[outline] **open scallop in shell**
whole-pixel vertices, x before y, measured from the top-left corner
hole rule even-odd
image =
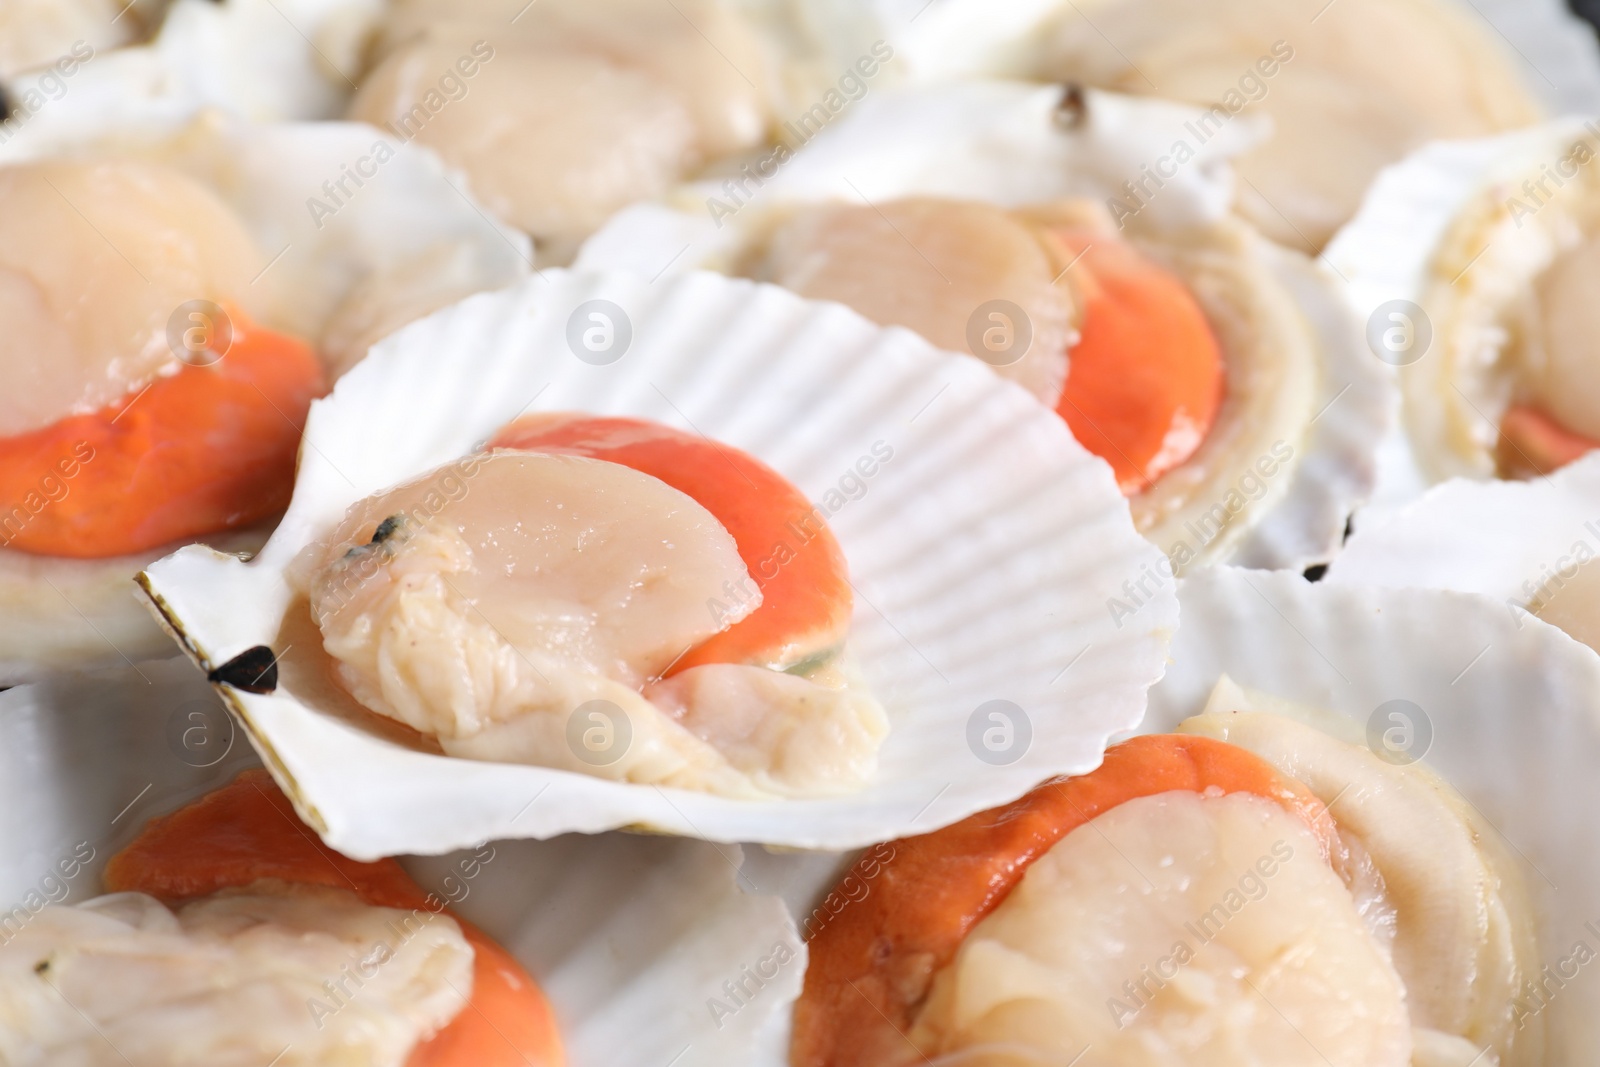
[[[1488,135],[1536,123],[1547,114],[1592,110],[1600,100],[1600,60],[1592,31],[1558,0],[1404,0],[1365,0],[1321,6],[1286,0],[1238,0],[1203,5],[1184,0],[1043,0],[1007,5],[1004,17],[976,0],[885,0],[863,6],[836,52],[847,56],[855,40],[882,36],[894,44],[914,79],[925,80],[980,75],[1059,81],[1194,104],[1208,111],[1202,123],[1209,132],[1245,116],[1267,116],[1274,132],[1239,159],[1238,210],[1280,244],[1314,254],[1354,212],[1377,171],[1432,139]]]
[[[782,1011],[798,990],[806,952],[779,900],[757,893],[739,874],[740,848],[681,839],[614,834],[535,841],[476,843],[469,850],[451,855],[401,858],[416,882],[511,952],[538,982],[551,1003],[570,1067],[661,1064],[663,1054],[702,1067],[779,1056]],[[0,872],[0,944],[11,942],[52,905],[77,906],[99,895],[103,866],[149,822],[230,782],[257,762],[214,692],[187,661],[171,660],[53,679],[0,693],[1,837],[8,847]]]
[[[1600,690],[1600,656],[1537,620],[1519,621],[1499,602],[1468,594],[1430,590],[1398,590],[1307,583],[1282,575],[1262,575],[1228,569],[1188,579],[1179,592],[1185,625],[1174,645],[1173,665],[1154,691],[1142,732],[1169,730],[1204,708],[1220,674],[1239,685],[1305,707],[1336,713],[1325,729],[1348,734],[1378,755],[1425,763],[1465,798],[1485,844],[1516,869],[1530,896],[1538,950],[1512,1004],[1521,1034],[1543,1029],[1543,1055],[1532,1044],[1509,1063],[1580,1063],[1600,1038],[1594,987],[1570,974],[1574,955],[1592,957],[1597,947],[1591,904],[1600,883],[1600,862],[1582,843],[1587,829],[1573,814],[1587,809],[1595,781],[1588,769],[1600,750],[1596,695]]]
[[[1233,193],[1227,163],[1262,131],[1244,119],[1206,139],[1194,137],[1197,109],[1105,93],[988,80],[877,91],[812,136],[799,152],[777,151],[726,176],[683,187],[665,201],[624,210],[584,245],[578,267],[629,268],[653,278],[701,266],[778,282],[810,296],[841,300],[873,318],[920,330],[939,347],[978,355],[1061,414],[1091,449],[1112,463],[1130,499],[1139,530],[1167,553],[1172,571],[1221,560],[1301,570],[1336,553],[1349,515],[1371,491],[1376,443],[1393,419],[1389,370],[1367,352],[1334,280],[1319,265],[1269,243],[1227,211]],[[1172,364],[1127,374],[1126,350],[1143,340]],[[1127,434],[1126,414],[1101,398],[1119,390],[1123,408],[1171,420]],[[1137,307],[1124,332],[1094,323],[1091,307]],[[999,311],[1016,332],[998,350],[988,344]],[[1136,209],[1127,200],[1137,183],[1152,195]]]
[[[255,124],[213,112],[167,115],[145,108],[136,122],[102,116],[89,127],[48,112],[35,116],[0,146],[9,257],[0,274],[10,338],[3,436],[8,446],[0,598],[11,624],[0,641],[0,684],[64,667],[120,664],[166,654],[171,647],[140,606],[131,578],[180,540],[204,537],[222,551],[252,551],[264,541],[266,523],[287,503],[300,422],[308,401],[392,328],[471,292],[505,285],[528,273],[531,254],[525,237],[492,224],[433,155],[357,124]],[[81,473],[143,440],[177,441],[203,432],[213,435],[185,477],[211,488],[238,483],[209,514],[154,528],[145,524],[161,511],[133,484],[137,463],[112,482],[132,539],[115,537]],[[258,419],[220,415],[229,405],[197,401],[203,419],[168,402],[218,374],[246,374],[262,393],[240,384]],[[97,315],[63,326],[36,295],[52,292],[58,308],[92,300]],[[250,426],[274,439],[250,437],[255,466],[247,469],[237,445]],[[292,361],[271,353],[285,346],[303,354]],[[87,525],[66,530],[69,509]],[[264,349],[245,340],[280,338]]]
[[[854,1050],[883,1035],[882,1055],[817,1057],[815,1036],[830,1029],[808,977],[792,1055],[765,1064],[946,1062],[989,1054],[1006,1063],[1051,1063],[1045,1049],[1111,1062],[1132,1044],[1158,1062],[1192,1062],[1183,1053],[1222,1048],[1266,1062],[1340,1065],[1493,1062],[1518,1065],[1581,1064],[1596,1041],[1596,988],[1583,972],[1600,951],[1592,906],[1600,875],[1583,814],[1596,789],[1590,768],[1600,751],[1600,657],[1549,625],[1514,620],[1496,601],[1467,594],[1306,583],[1297,575],[1218,567],[1181,582],[1182,626],[1139,733],[1238,746],[1303,784],[1351,852],[1330,882],[1345,899],[1340,938],[1292,932],[1295,915],[1316,915],[1324,934],[1338,919],[1305,884],[1286,897],[1285,865],[1270,864],[1246,880],[1238,877],[1267,846],[1237,852],[1226,834],[1156,844],[1171,823],[1192,827],[1175,791],[1115,800],[1133,781],[1103,777],[1104,793],[1062,794],[1100,807],[1088,830],[1071,829],[1031,869],[997,908],[990,896],[959,937],[985,939],[930,975],[926,959],[898,972],[911,990],[931,990],[899,1034],[843,1033]],[[829,967],[822,982],[853,976],[837,1004],[845,1014],[898,999],[867,958],[892,958],[902,945],[940,944],[938,932],[883,936],[858,957],[841,949],[838,933],[867,912],[893,927],[893,896],[914,872],[944,874],[936,892],[913,897],[907,910],[933,924],[977,891],[963,862],[984,824],[973,821],[947,855],[932,849],[937,834],[867,850],[831,895],[816,891],[826,857],[750,856],[750,877],[783,893],[809,937],[812,968]],[[1020,803],[990,825],[994,849],[1026,848],[1030,863],[1048,818]],[[957,1018],[991,1043],[930,1041],[929,1018]],[[1372,956],[1376,985],[1363,983],[1353,962],[1361,943]],[[1156,806],[1166,817],[1135,831],[1139,803]],[[1051,897],[1065,902],[1053,925],[1037,926]],[[1229,785],[1204,794],[1225,804],[1243,787]],[[1126,750],[1150,753],[1157,738],[1140,736]],[[1062,816],[1074,827],[1090,820],[1063,803]],[[1005,875],[980,865],[991,891]],[[1119,927],[1132,916],[1145,916],[1147,928]]]
[[[1078,447],[1059,420],[977,362],[940,353],[907,331],[876,327],[846,309],[703,271],[652,283],[635,275],[548,271],[502,293],[477,295],[392,335],[312,409],[293,503],[268,545],[250,563],[192,546],[148,568],[140,583],[190,655],[215,677],[285,791],[330,844],[354,856],[443,851],[479,840],[636,826],[724,841],[753,840],[807,847],[845,847],[952,820],[1023,790],[1043,776],[1096,763],[1107,735],[1136,723],[1173,626],[1171,584],[1147,579],[1135,605],[1124,588],[1160,558],[1137,534],[1104,465]],[[832,795],[745,797],[603,777],[610,759],[578,760],[588,722],[574,709],[520,716],[530,727],[555,721],[560,768],[442,756],[439,746],[358,705],[330,676],[323,638],[290,578],[295,558],[348,519],[353,504],[407,482],[473,501],[473,480],[504,456],[550,465],[551,456],[475,451],[517,417],[544,412],[649,420],[755,457],[813,502],[841,547],[855,599],[847,639],[861,681],[887,712],[887,730],[866,780]],[[614,688],[607,691],[658,734],[635,731],[641,753],[672,724]],[[603,461],[574,484],[607,484],[633,472]],[[707,535],[679,531],[672,545],[709,545],[727,533],[713,522]],[[608,749],[631,761],[629,741],[615,724]],[[524,789],[542,799],[523,810],[501,800]],[[252,683],[275,659],[276,691]],[[549,650],[526,641],[527,655],[550,668]],[[658,494],[670,488],[648,477],[634,485]]]
[[[1289,0],[1236,0],[1204,7],[1166,0],[1108,0],[1065,11],[1044,33],[1040,72],[1122,91],[1163,95],[1215,108],[1212,115],[1248,112],[1253,103],[1275,123],[1275,136],[1240,161],[1240,206],[1245,216],[1285,246],[1315,253],[1350,216],[1377,170],[1431,139],[1491,134],[1536,122],[1543,115],[1531,78],[1518,69],[1509,49],[1466,5],[1444,0],[1359,0],[1317,11]]]
[[[1328,258],[1348,280],[1352,299],[1366,319],[1373,352],[1399,367],[1408,445],[1416,467],[1410,481],[1423,484],[1451,477],[1524,477],[1553,470],[1593,447],[1600,431],[1594,410],[1596,354],[1593,347],[1591,277],[1600,226],[1600,179],[1593,164],[1600,147],[1595,125],[1574,118],[1491,139],[1433,144],[1381,174],[1359,213],[1329,248]]]
[[[1535,616],[1600,650],[1600,620],[1595,616],[1600,569],[1590,564],[1600,553],[1600,456],[1590,455],[1544,478],[1521,482],[1480,482],[1458,479],[1436,486],[1382,524],[1358,531],[1326,578],[1340,584],[1447,589],[1479,594],[1496,600],[1513,619]]]

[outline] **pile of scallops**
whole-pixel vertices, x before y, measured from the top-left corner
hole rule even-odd
[[[1588,1067],[1600,1035],[1600,643],[1600,42],[1559,0],[0,0],[0,1067]]]

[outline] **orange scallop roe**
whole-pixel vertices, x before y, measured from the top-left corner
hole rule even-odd
[[[152,821],[134,841],[109,861],[103,881],[108,892],[143,892],[171,905],[266,879],[345,890],[371,906],[439,912],[443,901],[424,892],[392,858],[370,863],[354,861],[327,847],[298,817],[292,805],[264,770],[246,771],[228,785],[167,816]],[[465,1007],[446,1027],[416,1046],[406,1067],[560,1067],[565,1062],[552,1010],[539,987],[515,959],[478,929],[456,918],[474,951],[473,994]]]
[[[285,509],[291,496],[299,441],[311,401],[327,391],[323,369],[314,351],[301,340],[258,327],[230,309],[234,332],[231,346],[219,360],[207,365],[187,365],[108,406],[88,414],[68,416],[38,430],[0,439],[0,546],[43,555],[78,558],[113,557],[250,525]]]
[[[1568,430],[1539,408],[1530,405],[1518,404],[1509,408],[1502,419],[1497,447],[1497,463],[1502,473],[1514,477],[1530,477],[1552,473],[1600,447],[1600,443]]]
[[[700,664],[745,663],[783,669],[839,646],[848,629],[854,599],[843,552],[820,512],[783,476],[739,449],[644,420],[559,413],[527,416],[498,432],[489,447],[573,454],[614,462],[659,479],[698,502],[728,529],[763,600],[753,613],[683,654],[667,672],[668,676]]]
[[[933,974],[951,962],[969,932],[1004,900],[1032,864],[1072,831],[1124,802],[1173,791],[1249,793],[1275,801],[1308,824],[1328,854],[1334,848],[1336,829],[1323,804],[1302,785],[1243,748],[1199,735],[1138,736],[1108,749],[1101,767],[1085,775],[1048,781],[1014,803],[975,815],[938,831],[894,842],[872,853],[853,873],[859,882],[849,904],[812,933],[802,996],[796,1004],[790,1058],[791,1067],[876,1067],[883,1062],[897,1062]]]
[[[1071,350],[1067,380],[1056,409],[1083,447],[1110,463],[1124,496],[1136,495],[1196,452],[1212,428],[1224,395],[1225,369],[1221,348],[1198,302],[1181,280],[1126,243],[1086,229],[1055,229],[1046,237],[1059,243],[1067,259],[1076,261],[1069,274],[1081,309],[1080,339]]]

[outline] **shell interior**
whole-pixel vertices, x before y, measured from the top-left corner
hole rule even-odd
[[[799,993],[806,952],[778,899],[757,894],[738,874],[740,849],[697,841],[617,834],[536,842],[495,842],[486,861],[483,851],[402,860],[419,883],[506,947],[537,977],[555,1009],[572,1067],[651,1067],[669,1044],[681,1063],[705,1067],[782,1055],[774,1037],[784,1007]],[[0,887],[8,924],[35,913],[47,900],[74,905],[98,894],[102,866],[146,823],[226,783],[256,760],[216,695],[190,663],[176,660],[61,678],[0,693],[0,840],[6,845]],[[729,1003],[724,983],[742,980],[746,970],[759,975],[728,1013],[712,1014],[707,1002]]]
[[[1326,580],[1336,584],[1443,589],[1480,594],[1496,601],[1512,616],[1574,577],[1577,567],[1600,552],[1600,455],[1590,455],[1543,479],[1525,482],[1476,482],[1458,478],[1436,486],[1383,524],[1356,532],[1343,555],[1329,568]]]
[[[1340,546],[1347,518],[1369,495],[1376,477],[1375,449],[1395,420],[1392,370],[1371,356],[1333,276],[1322,266],[1251,235],[1227,216],[1234,192],[1227,160],[1250,147],[1265,131],[1247,120],[1222,127],[1126,224],[1126,233],[1194,286],[1218,325],[1230,328],[1241,354],[1229,385],[1236,397],[1220,417],[1234,423],[1233,437],[1211,443],[1208,463],[1171,473],[1134,506],[1141,530],[1172,556],[1180,571],[1188,558],[1297,570],[1332,558]],[[1081,112],[1065,108],[1063,90],[1011,82],[977,81],[890,89],[864,98],[789,158],[724,181],[706,180],[681,189],[664,204],[639,205],[621,212],[583,246],[575,263],[579,269],[630,269],[655,277],[701,267],[731,271],[794,204],[830,200],[873,203],[912,195],[982,200],[1013,207],[1073,197],[1109,200],[1128,196],[1122,184],[1184,140],[1200,109],[1092,90],[1082,93]],[[1249,470],[1275,442],[1274,426],[1295,458],[1292,476],[1263,479]]]

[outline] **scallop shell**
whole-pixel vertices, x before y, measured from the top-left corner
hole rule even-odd
[[[1091,5],[1062,0],[1019,0],[999,8],[982,0],[876,0],[864,4],[848,0],[804,0],[799,7],[812,13],[811,24],[832,31],[823,33],[841,70],[862,44],[881,36],[895,47],[910,79],[920,81],[979,76],[1030,76],[1036,57],[1031,46],[1043,27],[1064,13],[1093,18]],[[1555,113],[1594,110],[1600,103],[1600,53],[1593,29],[1560,0],[1463,0],[1505,46],[1508,57],[1519,67],[1529,88]],[[1083,16],[1082,7],[1091,7],[1091,14]]]
[[[164,555],[165,549],[107,559],[85,560],[41,556],[19,551],[0,549],[0,613],[8,622],[0,636],[0,688],[35,681],[61,670],[106,668],[174,655],[171,641],[148,615],[133,579],[140,569]],[[208,539],[215,551],[248,554],[259,549],[271,531],[258,526]]]
[[[414,877],[513,953],[538,979],[554,1007],[572,1067],[659,1067],[676,1053],[679,1067],[713,1067],[765,1057],[778,1061],[782,1009],[799,993],[806,951],[778,899],[754,893],[739,876],[740,848],[687,840],[614,834],[536,842],[495,842],[489,861],[462,867],[466,855],[403,859]],[[0,856],[0,901],[8,924],[39,909],[48,898],[75,904],[96,895],[102,865],[149,820],[224,784],[255,761],[247,745],[231,737],[232,720],[191,664],[168,661],[53,680],[0,693]],[[724,986],[773,955],[780,944],[793,956],[731,1015],[708,1010],[710,999],[729,1004]],[[82,845],[95,851],[85,870],[65,879],[58,865]],[[196,730],[216,731],[215,755],[185,738]]]
[[[1265,132],[1244,119],[1221,129],[1128,223],[1129,233],[1193,284],[1218,324],[1244,320],[1235,333],[1256,341],[1262,367],[1240,360],[1230,384],[1238,406],[1223,410],[1237,432],[1210,444],[1195,461],[1216,464],[1172,472],[1142,500],[1141,528],[1181,566],[1187,558],[1300,570],[1333,557],[1341,543],[1348,517],[1369,496],[1376,478],[1376,447],[1395,419],[1392,371],[1370,354],[1334,277],[1323,266],[1265,241],[1227,215],[1234,194],[1227,161]],[[988,200],[1007,208],[1068,197],[1125,198],[1122,184],[1173,151],[1200,109],[1090,90],[1075,99],[1061,90],[1011,82],[973,81],[870,93],[752,189],[709,180],[681,189],[665,204],[640,205],[622,212],[586,243],[575,262],[578,268],[625,268],[656,277],[701,267],[730,271],[787,204],[822,200],[873,201],[916,195]],[[1250,468],[1276,443],[1288,445],[1296,459],[1293,475],[1240,491],[1240,479],[1261,481]],[[1217,533],[1205,534],[1218,509],[1230,513]]]
[[[414,264],[420,275],[402,295],[423,307],[437,307],[467,293],[502,286],[528,274],[532,250],[526,237],[491,222],[437,157],[419,146],[404,146],[358,123],[255,124],[210,113],[192,119],[140,106],[136,122],[105,113],[82,125],[43,111],[0,146],[0,164],[47,157],[116,152],[153,157],[187,171],[219,192],[246,224],[270,262],[257,283],[273,287],[264,319],[272,326],[315,339],[336,321],[342,301]],[[0,686],[38,678],[51,669],[114,666],[172,653],[170,645],[142,608],[131,578],[163,551],[105,560],[68,560],[0,550],[0,604],[11,623],[0,637]],[[361,188],[349,183],[333,214],[312,213],[308,199],[331,203],[321,186],[373,156],[379,142],[396,151]],[[250,553],[262,545],[268,530],[240,531],[207,540],[221,551]],[[361,343],[346,337],[344,363],[354,358]]]
[[[1419,306],[1432,333],[1429,348],[1398,371],[1404,396],[1406,440],[1390,443],[1390,458],[1379,493],[1386,514],[1415,495],[1422,486],[1451,476],[1493,477],[1495,469],[1493,451],[1510,388],[1498,362],[1506,337],[1501,315],[1555,257],[1577,212],[1594,213],[1593,167],[1582,167],[1577,188],[1538,207],[1531,217],[1516,214],[1521,182],[1562,159],[1578,141],[1594,141],[1594,123],[1570,118],[1498,137],[1429,145],[1379,174],[1356,217],[1331,242],[1324,256],[1346,282],[1349,296],[1363,320],[1371,322],[1397,300]]]
[[[1479,482],[1457,479],[1436,486],[1383,524],[1358,531],[1339,560],[1328,570],[1327,581],[1342,584],[1443,589],[1480,594],[1496,601],[1513,617],[1520,617],[1553,579],[1570,579],[1577,562],[1600,553],[1600,455],[1590,454],[1546,478],[1525,482]]]
[[[869,90],[784,161],[776,161],[771,175],[750,179],[755,191],[736,197],[721,177],[710,177],[671,193],[665,205],[640,205],[622,212],[583,245],[575,269],[631,268],[649,276],[703,266],[724,267],[760,223],[745,216],[769,213],[785,203],[837,200],[870,201],[915,195],[986,200],[1010,208],[1064,198],[1122,196],[1121,182],[1139,175],[1140,167],[1167,153],[1201,109],[1090,89],[1076,97],[1061,87],[978,79],[954,84]],[[1135,218],[1155,231],[1202,226],[1225,218],[1234,193],[1228,161],[1268,132],[1261,123],[1242,121],[1221,128]],[[731,222],[713,212],[712,197],[736,210]]]
[[[1346,300],[1339,294],[1335,277],[1324,264],[1273,246],[1267,254],[1315,335],[1323,361],[1321,380],[1307,434],[1305,453],[1284,499],[1261,519],[1235,551],[1230,563],[1258,568],[1304,570],[1307,566],[1335,558],[1340,553],[1348,520],[1375,493],[1381,456],[1375,444],[1387,438],[1397,420],[1398,399],[1391,371],[1372,358]]]
[[[58,93],[40,81],[50,75],[31,72],[6,86],[16,95],[43,88],[49,112],[92,126],[106,116],[139,116],[155,110],[171,115],[189,115],[206,106],[260,121],[325,119],[341,114],[359,73],[362,49],[373,21],[380,16],[384,0],[176,0],[167,10],[157,33],[145,44],[96,51],[91,59],[65,81],[66,89]]]
[[[1469,0],[1472,8],[1510,49],[1530,88],[1554,114],[1594,111],[1600,104],[1600,49],[1593,26],[1575,13],[1572,6],[1559,0]]]
[[[1385,702],[1406,699],[1420,708],[1431,738],[1423,759],[1463,795],[1517,857],[1535,906],[1540,944],[1547,962],[1571,956],[1578,940],[1600,954],[1592,903],[1600,896],[1600,854],[1593,850],[1589,814],[1600,801],[1600,783],[1592,771],[1600,757],[1600,656],[1535,618],[1519,623],[1501,603],[1480,596],[1445,591],[1381,589],[1305,581],[1296,575],[1217,566],[1179,582],[1182,620],[1166,676],[1151,691],[1148,712],[1137,733],[1167,732],[1203,709],[1220,674],[1244,686],[1346,716],[1362,734]],[[780,893],[802,925],[833,887],[848,857],[821,854],[771,855],[748,851],[746,875],[764,891]],[[1546,1008],[1547,1064],[1586,1064],[1600,1041],[1600,990],[1591,982],[1568,983]],[[783,1057],[757,1061],[757,1067],[782,1067]]]
[[[1157,580],[1124,616],[1111,608],[1126,582],[1154,569],[1157,553],[1137,536],[1107,467],[1077,446],[1060,420],[978,362],[937,352],[908,331],[881,328],[836,305],[806,302],[788,291],[702,272],[653,283],[633,275],[549,271],[503,293],[478,295],[394,334],[311,409],[293,504],[267,547],[250,563],[191,546],[149,568],[139,581],[190,654],[208,671],[259,644],[288,651],[274,695],[222,688],[279,781],[330,845],[355,856],[444,851],[489,838],[540,837],[634,825],[722,841],[754,840],[800,847],[848,847],[946,823],[1019,794],[1046,775],[1095,766],[1107,735],[1136,723],[1176,620],[1171,583]],[[878,441],[895,454],[855,499],[829,511],[858,589],[851,647],[893,723],[874,781],[859,793],[837,799],[754,802],[613,782],[549,769],[447,759],[402,744],[348,712],[307,664],[322,670],[320,643],[284,579],[285,566],[359,499],[461,456],[524,410],[579,410],[644,417],[692,429],[757,455],[818,500]],[[1031,725],[1031,745],[1009,765],[989,766],[969,748],[968,729],[982,703],[1012,700]],[[577,360],[566,333],[584,303],[605,299],[631,339],[611,366]],[[504,806],[504,796],[541,795],[526,812]]]

